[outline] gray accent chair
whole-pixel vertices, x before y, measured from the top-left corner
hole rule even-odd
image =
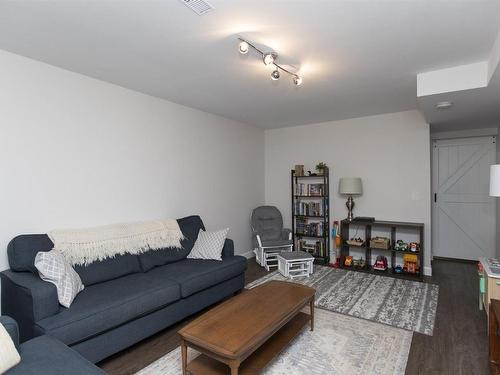
[[[0,316],[0,324],[2,324],[11,337],[20,355],[21,359],[20,363],[3,374],[6,375],[105,375],[106,373],[84,358],[78,353],[67,346],[60,341],[47,335],[37,337],[23,343],[19,344],[19,331],[18,326],[15,320],[7,316]]]
[[[277,267],[277,255],[284,251],[293,251],[293,245],[292,234],[291,229],[283,228],[283,219],[281,213],[277,207],[273,206],[261,206],[254,209],[251,218],[251,226],[253,235],[254,251],[256,255],[256,261],[268,271],[273,267]]]

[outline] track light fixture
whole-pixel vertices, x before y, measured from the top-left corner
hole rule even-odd
[[[263,61],[265,65],[269,65],[274,63],[278,56],[276,53],[272,52],[271,53],[267,53],[263,54]]]
[[[299,76],[294,76],[292,80],[293,80],[293,82],[296,86],[300,86],[302,83],[302,78]]]
[[[248,43],[244,41],[241,41],[239,45],[239,51],[241,54],[245,54],[248,53],[249,47]]]
[[[239,52],[242,54],[247,54],[250,48],[250,47],[261,55],[263,63],[267,66],[274,65],[274,69],[275,68],[271,74],[271,80],[278,80],[280,77],[280,70],[292,76],[292,81],[296,86],[300,86],[303,80],[299,75],[285,68],[277,63],[278,55],[276,52],[264,52],[258,48],[253,44],[247,40],[239,37],[240,42],[239,47]]]

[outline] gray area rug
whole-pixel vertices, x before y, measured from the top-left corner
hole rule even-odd
[[[410,348],[412,336],[411,332],[316,308],[315,317],[315,330],[311,333],[308,324],[296,338],[261,374],[266,375],[301,375],[305,374],[316,375],[343,375],[368,374],[389,375],[404,374]],[[177,348],[137,373],[136,375],[181,375],[181,350]],[[189,361],[199,354],[193,350],[188,348],[188,355]]]
[[[315,266],[313,275],[309,277],[298,278],[292,281],[310,286],[316,289],[316,306],[324,309],[397,327],[429,335],[433,333],[439,290],[437,285],[376,275],[321,266]],[[275,271],[247,285],[248,289],[270,280],[286,280],[291,281]]]

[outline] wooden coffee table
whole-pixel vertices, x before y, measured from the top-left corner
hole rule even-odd
[[[187,325],[179,331],[181,337],[182,365],[183,375],[188,371],[193,375],[218,375],[222,374],[241,375],[257,374],[293,340],[293,339],[309,321],[314,330],[314,306],[315,290],[309,287],[294,283],[279,281],[270,281],[238,295],[214,308]],[[189,346],[202,354],[187,364],[187,350]],[[306,305],[310,305],[310,315],[301,311]]]

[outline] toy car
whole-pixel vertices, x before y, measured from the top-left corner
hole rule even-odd
[[[348,267],[352,267],[353,265],[353,257],[351,256],[346,256],[344,263],[345,266]]]
[[[418,259],[416,254],[405,254],[403,257],[404,264],[403,268],[403,272],[411,274],[417,274],[420,272],[420,268],[418,264]]]
[[[388,266],[387,258],[384,256],[377,256],[376,260],[374,264],[373,269],[381,271],[383,271],[387,270],[387,264]]]
[[[407,251],[408,249],[408,244],[401,240],[397,240],[397,241],[394,246],[394,250],[399,251]]]
[[[414,252],[418,252],[420,248],[420,247],[419,243],[413,242],[412,241],[409,245],[409,247],[410,251]]]
[[[359,267],[364,269],[365,267],[366,269],[366,261],[362,258],[360,258],[359,263]]]

